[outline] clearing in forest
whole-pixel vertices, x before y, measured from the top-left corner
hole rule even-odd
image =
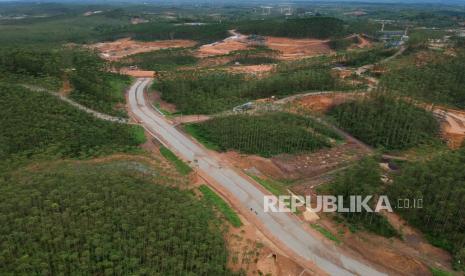
[[[279,57],[284,60],[292,60],[307,57],[332,53],[327,40],[315,39],[296,39],[280,37],[266,37],[265,43],[270,49],[279,51],[280,53]]]
[[[95,49],[100,52],[101,57],[107,60],[116,61],[124,57],[131,55],[163,49],[172,48],[178,48],[182,47],[184,48],[196,46],[197,42],[190,40],[162,40],[158,41],[146,42],[136,41],[129,38],[125,38],[110,42],[102,42],[87,46],[91,49]]]

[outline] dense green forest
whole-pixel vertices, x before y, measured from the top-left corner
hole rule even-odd
[[[0,81],[4,82],[19,83],[28,83],[45,87],[51,89],[58,89],[61,85],[61,78],[63,70],[63,52],[58,48],[30,47],[0,47]]]
[[[111,164],[65,162],[67,163],[32,170],[24,169],[7,178],[0,175],[0,237],[0,264],[0,275],[76,275],[80,274],[99,275],[226,275],[231,274],[226,267],[227,254],[220,223],[206,201],[200,201],[194,197],[192,193],[161,185],[159,176],[150,177],[140,172],[136,172],[128,167],[118,167]]]
[[[433,114],[419,107],[415,106],[415,102],[410,102],[405,99],[400,99],[383,92],[379,92],[374,95],[365,97],[338,105],[331,109],[328,114],[334,118],[339,126],[346,130],[355,137],[372,146],[393,150],[404,149],[424,143],[429,143],[438,139],[439,127],[438,121],[434,118]]]
[[[190,124],[185,127],[187,131],[208,147],[222,151],[233,150],[249,154],[256,154],[267,157],[283,153],[288,153],[292,154],[311,151],[330,146],[331,142],[328,138],[337,139],[342,139],[335,132],[310,118],[287,113],[278,112],[276,113],[266,113],[258,115],[236,115],[217,117],[202,123],[194,124]]]
[[[254,34],[268,36],[288,37],[297,38],[316,38],[323,39],[331,37],[340,37],[347,34],[342,20],[330,17],[310,17],[310,18],[279,20],[266,20],[248,21],[239,23],[237,29],[240,33],[249,34]]]
[[[0,84],[0,126],[2,130],[0,134],[0,159],[5,159],[15,154],[25,154],[30,155],[40,152],[47,152],[52,155],[73,157],[92,156],[104,153],[132,150],[145,140],[143,132],[139,127],[112,123],[97,119],[61,101],[55,97],[44,92],[33,92],[17,86]]]
[[[283,71],[262,79],[254,78],[246,80],[242,75],[219,72],[183,72],[160,79],[154,82],[154,88],[162,92],[162,99],[176,105],[177,109],[186,114],[210,114],[222,111],[244,103],[250,100],[274,96],[284,96],[305,91],[341,89],[349,88],[340,83],[339,80],[331,75],[329,67],[317,65],[303,70],[287,72]]]
[[[108,35],[114,38],[131,36],[133,39],[145,41],[175,39],[191,39],[203,44],[213,42],[224,39],[228,36],[228,26],[225,24],[221,24],[215,23],[197,26],[172,24],[155,22],[151,22],[146,24],[131,25],[108,31]]]
[[[393,184],[389,189],[389,194],[390,198],[394,198],[409,199],[410,205],[413,205],[414,200],[422,199],[422,208],[399,208],[395,210],[410,223],[424,232],[432,244],[444,248],[455,255],[454,268],[465,271],[465,211],[463,207],[463,202],[465,202],[465,172],[464,168],[465,160],[465,147],[460,150],[444,153],[436,156],[430,160],[408,164],[403,170],[401,174],[396,177]]]
[[[98,57],[96,53],[76,50],[72,52],[72,63],[73,69],[69,74],[70,82],[73,88],[70,97],[80,103],[90,108],[104,113],[123,117],[127,117],[125,110],[120,106],[124,106],[125,100],[124,92],[126,87],[130,85],[130,78],[122,75],[106,72],[107,65],[103,60]]]
[[[135,65],[142,69],[149,70],[157,71],[164,70],[172,70],[177,68],[181,66],[186,66],[195,65],[198,60],[195,56],[193,56],[190,50],[182,48],[175,48],[171,49],[164,49],[151,52],[143,53],[138,54],[127,57],[117,63],[118,66],[128,66]]]
[[[15,82],[21,84],[27,83],[40,86],[51,89],[57,90],[61,87],[64,75],[68,78],[73,89],[70,97],[88,107],[111,115],[122,116],[127,116],[123,109],[116,107],[125,103],[124,92],[125,87],[129,85],[130,81],[128,77],[116,74],[105,72],[108,66],[96,53],[76,48],[69,48],[57,47],[53,48],[37,47],[37,49],[30,47],[7,48],[0,48],[0,71],[2,75],[0,79],[5,82]]]
[[[2,24],[0,30],[0,45],[7,45],[11,46],[22,45],[51,45],[55,46],[59,44],[72,42],[75,43],[86,43],[99,41],[118,37],[111,33],[130,23],[126,18],[111,18],[104,15],[88,16],[71,15],[65,16],[63,15],[36,19],[32,22],[15,21],[8,24]]]
[[[449,105],[461,108],[465,108],[465,95],[464,91],[465,83],[465,52],[459,51],[456,56],[439,55],[431,61],[419,66],[415,64],[408,64],[387,73],[381,80],[381,85],[395,91],[423,100],[430,102]]]
[[[373,195],[381,195],[385,189],[381,180],[381,172],[378,162],[371,158],[364,158],[348,169],[337,175],[336,179],[328,187],[324,187],[324,192],[344,197],[344,208],[350,208],[349,196],[359,195],[363,197]],[[370,213],[363,210],[359,212],[338,213],[337,219],[342,218],[349,226],[351,230],[364,229],[386,237],[391,237],[399,235],[396,231],[389,223],[385,217],[375,212]],[[375,210],[376,201],[373,198],[370,202],[370,207]]]

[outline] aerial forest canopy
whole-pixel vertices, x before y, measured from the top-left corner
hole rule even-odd
[[[384,92],[379,92],[372,96],[368,96],[338,105],[331,109],[328,114],[334,118],[339,125],[350,133],[355,137],[372,146],[377,147],[383,147],[389,150],[397,150],[406,149],[418,145],[431,142],[437,139],[439,131],[439,124],[432,113],[416,106],[414,102],[388,95]]]
[[[451,56],[439,55],[439,57],[422,65],[409,64],[387,73],[381,80],[381,85],[387,88],[409,96],[415,97],[429,102],[448,105],[460,108],[465,108],[465,95],[464,91],[465,83],[465,53],[463,50],[458,52],[456,56]]]
[[[41,152],[48,152],[54,155],[71,157],[90,156],[118,151],[131,150],[144,141],[143,131],[138,127],[112,123],[97,119],[86,113],[77,109],[45,92],[35,92],[14,85],[0,84],[0,126],[2,130],[0,134],[0,158],[5,159],[14,154],[30,154]]]
[[[340,37],[347,34],[343,21],[339,19],[331,17],[312,17],[308,18],[299,19],[277,20],[279,19],[248,21],[239,24],[237,29],[240,33],[249,34],[254,34],[266,36],[288,37],[295,38],[311,38],[324,39],[332,37]]]
[[[220,223],[206,203],[197,199],[189,192],[161,185],[159,176],[150,178],[125,167],[119,168],[110,164],[82,164],[71,161],[63,164],[36,168],[32,171],[25,168],[11,178],[0,178],[0,237],[0,275],[78,275],[82,274],[97,275],[230,275],[226,267],[227,252],[220,227]]]
[[[455,255],[454,267],[459,270],[465,270],[465,217],[463,205],[465,201],[465,148],[439,155],[430,160],[408,164],[403,170],[402,174],[398,175],[389,189],[389,194],[390,198],[407,198],[412,202],[419,199],[423,200],[423,208],[396,209],[408,222],[422,230],[433,244],[449,251]]]
[[[189,114],[210,114],[222,111],[255,99],[264,98],[274,96],[283,96],[305,91],[318,90],[322,91],[334,89],[343,89],[350,88],[343,84],[336,78],[331,75],[329,67],[317,65],[304,70],[292,71],[283,71],[262,79],[256,78],[247,79],[242,75],[219,72],[186,72],[174,74],[171,76],[158,80],[154,84],[154,88],[162,92],[162,99],[174,104],[181,112]]]
[[[295,154],[314,151],[322,148],[331,146],[331,140],[342,139],[341,137],[329,128],[321,124],[310,118],[288,113],[278,112],[276,113],[265,113],[258,115],[237,115],[218,117],[202,123],[187,125],[186,129],[195,137],[202,142],[218,150],[224,151],[229,150],[237,150],[243,153],[256,154],[267,157],[283,153]]]

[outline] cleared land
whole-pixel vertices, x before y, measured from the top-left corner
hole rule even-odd
[[[329,46],[327,40],[315,39],[297,39],[278,37],[266,37],[265,44],[269,48],[280,52],[279,58],[285,60],[292,60],[319,55],[328,54],[332,52]]]
[[[111,61],[116,61],[127,56],[141,53],[154,51],[162,49],[173,48],[184,48],[196,46],[197,42],[190,40],[164,40],[149,42],[136,41],[129,38],[125,38],[110,42],[104,42],[93,44],[88,46],[90,49],[94,49],[100,52],[100,56],[105,59]]]

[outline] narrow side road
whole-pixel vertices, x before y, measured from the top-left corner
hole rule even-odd
[[[312,235],[294,216],[286,213],[263,212],[263,200],[266,193],[258,188],[252,180],[236,171],[213,155],[179,131],[151,107],[150,103],[145,102],[144,91],[151,79],[138,79],[129,90],[129,108],[136,120],[142,124],[151,134],[183,159],[195,165],[199,173],[205,175],[223,190],[232,197],[231,202],[237,202],[242,213],[264,233],[280,247],[284,248],[308,266],[316,266],[322,270],[318,274],[326,273],[330,275],[387,275],[344,253],[338,248],[333,245],[322,240],[317,236]]]

